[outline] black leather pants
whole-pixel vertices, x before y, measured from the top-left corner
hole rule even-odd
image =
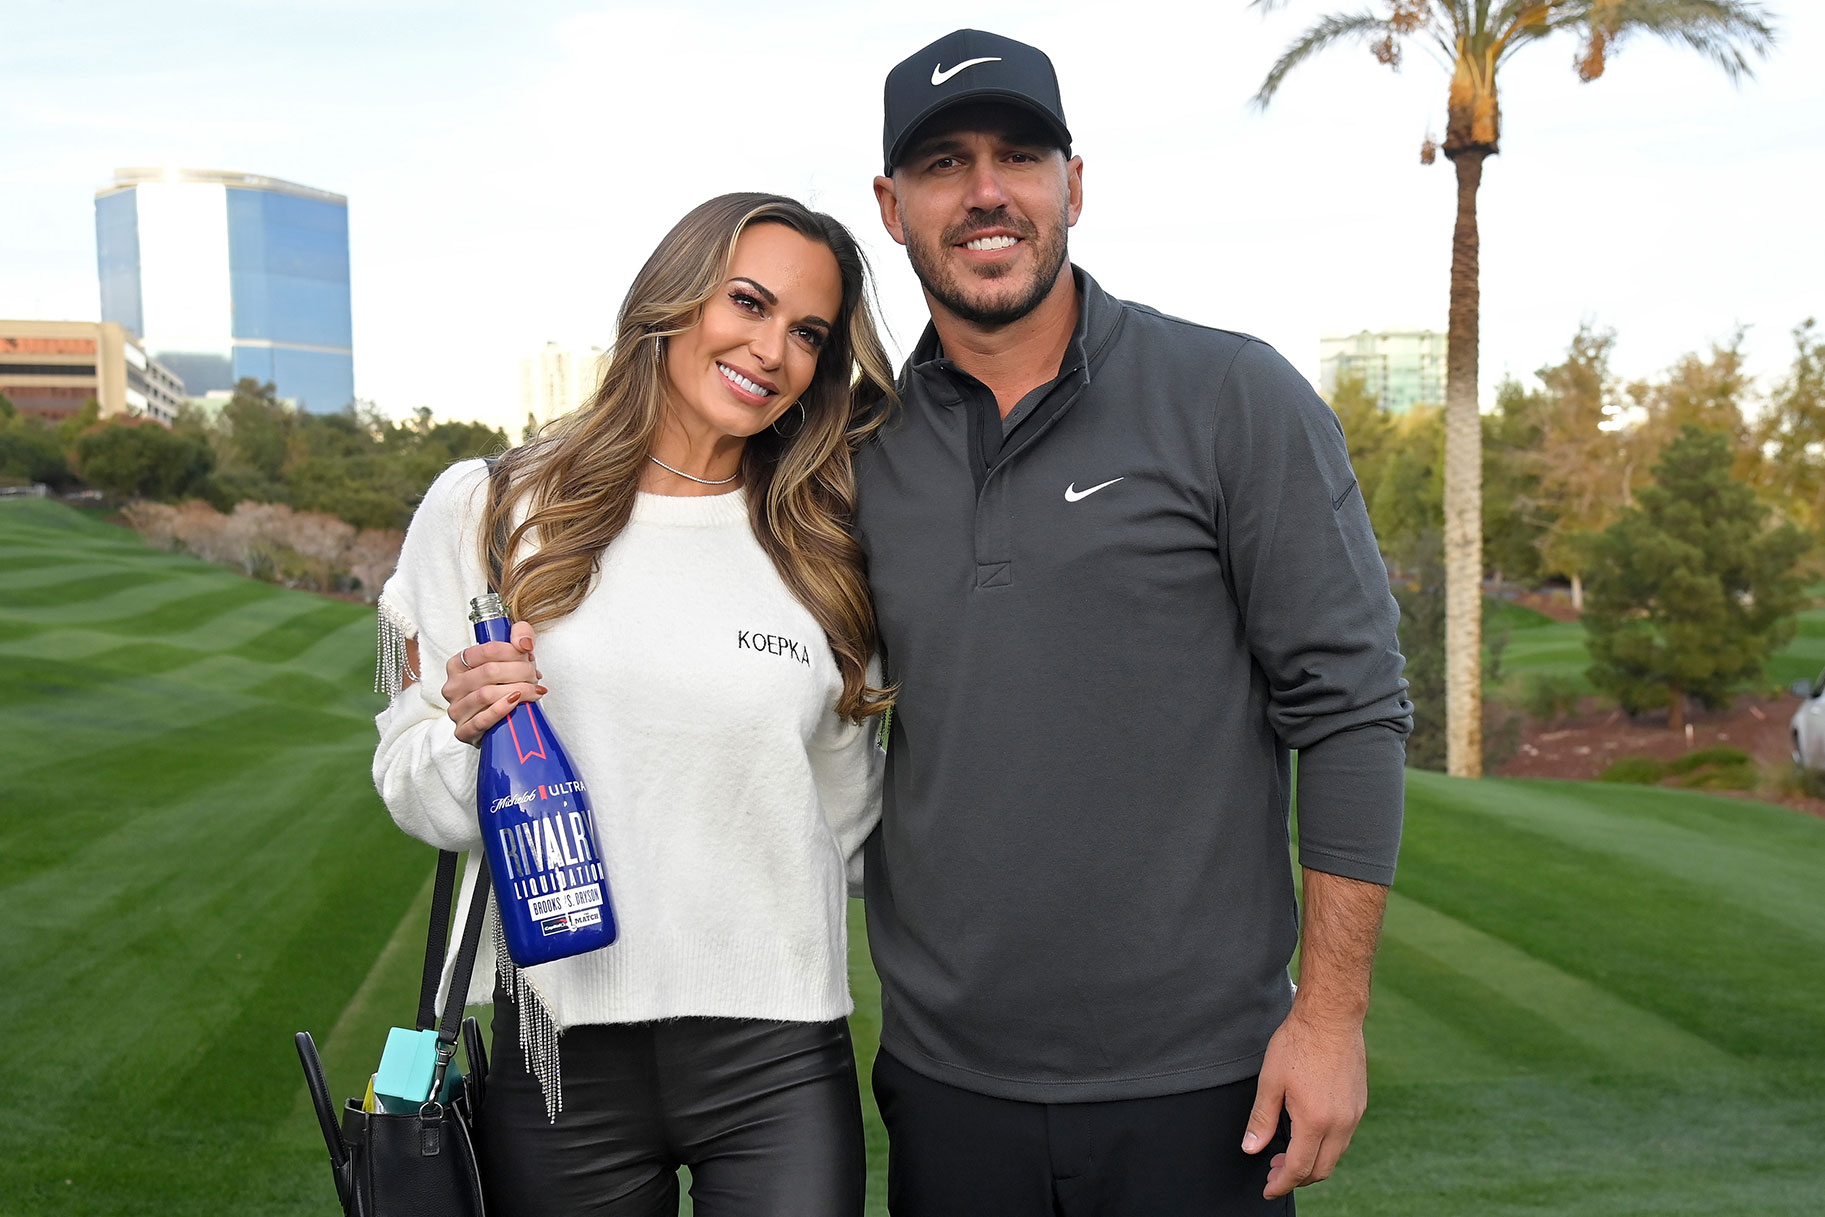
[[[691,1168],[691,1198],[700,1217],[860,1217],[864,1208],[865,1164],[858,1088],[847,1022],[795,1023],[703,1018],[571,1028],[560,1039],[564,1108],[550,1123],[537,1080],[525,1068],[514,1005],[497,997],[486,1097],[478,1118],[479,1149],[489,1217],[676,1217],[679,1165]]]

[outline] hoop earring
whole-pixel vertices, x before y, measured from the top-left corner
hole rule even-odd
[[[794,404],[799,412],[799,418],[798,425],[790,432],[780,430],[779,423],[787,415],[783,412],[780,417],[774,420],[772,427],[782,438],[792,439],[803,430],[807,416],[802,400],[797,400]]]

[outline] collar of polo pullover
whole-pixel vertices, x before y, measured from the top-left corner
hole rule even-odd
[[[1108,295],[1085,270],[1073,264],[1071,271],[1078,295],[1079,315],[1074,333],[1061,361],[1057,379],[1079,371],[1086,386],[1118,327],[1124,310],[1121,302]],[[928,323],[909,360],[908,369],[918,377],[933,403],[954,408],[965,400],[958,379],[969,376],[945,355],[934,324]]]

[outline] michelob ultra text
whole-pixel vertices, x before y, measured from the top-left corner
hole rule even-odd
[[[526,967],[576,955],[615,942],[618,929],[586,789],[537,703],[522,702],[482,736],[477,787],[478,814],[506,945],[515,965]],[[471,600],[470,614],[477,642],[510,641],[510,623],[499,595],[491,593]]]

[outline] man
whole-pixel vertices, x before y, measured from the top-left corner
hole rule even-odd
[[[888,742],[885,818],[865,851],[868,932],[883,985],[884,1027],[873,1081],[890,1137],[889,1206],[898,1217],[1022,1217],[1290,1212],[1292,1188],[1330,1174],[1367,1104],[1362,1028],[1374,945],[1399,839],[1404,738],[1411,725],[1387,579],[1334,415],[1266,344],[1115,300],[1067,259],[1067,232],[1082,211],[1083,185],[1050,61],[1032,46],[968,29],[947,36],[898,65],[886,80],[885,174],[874,183],[885,227],[908,251],[933,319],[904,372],[902,409],[859,458],[858,537],[867,550],[890,677],[902,687]],[[1289,749],[1298,749],[1305,918],[1302,937],[1288,854]],[[1199,223],[1196,207],[1161,202],[1183,224]],[[1286,967],[1301,946],[1301,983],[1295,996]],[[1219,280],[1223,267],[1184,265],[1183,274]]]

